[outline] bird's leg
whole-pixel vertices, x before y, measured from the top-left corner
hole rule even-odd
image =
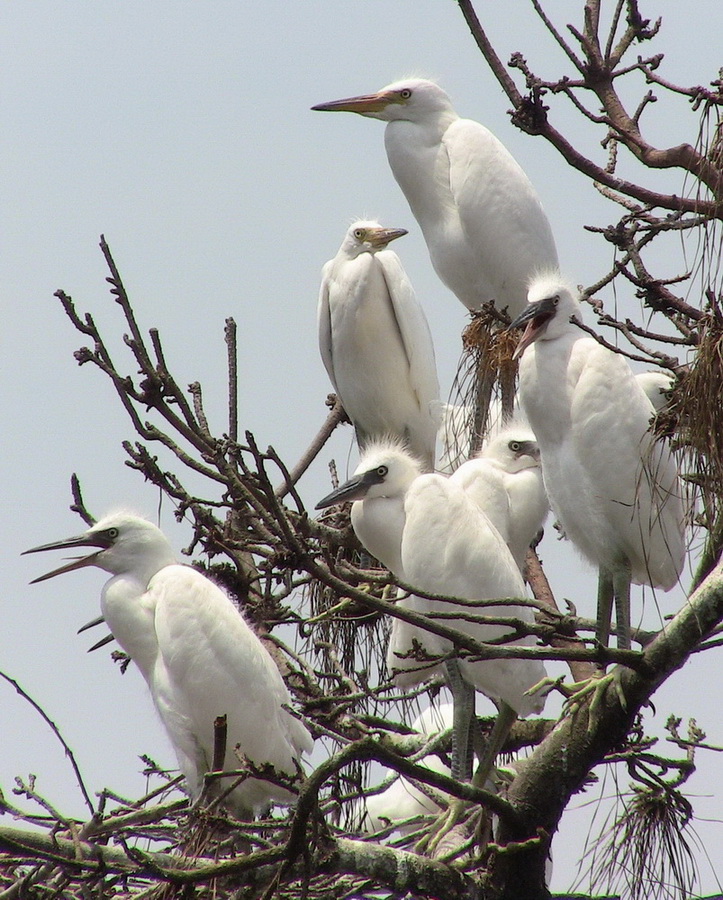
[[[426,849],[430,856],[441,859],[446,859],[457,854],[459,845],[466,839],[466,835],[453,834],[455,827],[463,817],[466,805],[464,801],[456,799],[451,801],[447,812],[439,819],[430,832],[417,846],[418,851]],[[496,759],[517,717],[515,710],[501,700],[498,704],[498,715],[489,738],[484,742],[477,769],[471,782],[474,786],[482,789],[490,787],[488,783],[494,771]],[[477,825],[478,832],[483,832],[487,823],[484,815]],[[475,729],[471,728],[471,743],[475,745]],[[494,783],[491,789],[495,790]]]
[[[464,679],[457,659],[451,659],[444,664],[449,684],[453,697],[453,719],[451,775],[456,781],[470,782],[472,775],[473,743],[473,736],[472,722],[475,710],[475,688]]]
[[[601,565],[599,569],[597,604],[597,623],[596,638],[601,645],[607,647],[609,643],[613,602],[616,606],[616,627],[618,647],[625,646],[621,629],[626,629],[628,648],[630,631],[629,616],[630,569],[627,561],[623,566],[611,568]],[[598,668],[590,678],[566,686],[563,691],[567,697],[564,707],[565,712],[569,714],[576,713],[582,706],[584,699],[590,695],[588,731],[593,728],[607,688],[613,683],[624,707],[626,701],[620,695],[619,682],[614,672],[605,675],[604,668]]]
[[[606,568],[601,566],[599,570],[597,601],[597,625],[596,638],[603,646],[607,647],[609,640],[614,592],[614,583],[613,574]]]
[[[513,708],[503,701],[496,702],[498,709],[498,715],[494,724],[493,729],[484,745],[483,753],[479,757],[479,763],[472,782],[475,787],[482,789],[487,789],[497,792],[497,783],[494,775],[496,771],[495,766],[496,759],[503,747],[513,725],[517,718],[517,713]],[[487,809],[481,806],[480,815],[475,829],[477,846],[484,849],[491,838],[491,820]]]
[[[618,649],[631,649],[630,602],[631,569],[629,561],[622,557],[611,571],[600,569],[600,576],[598,592],[598,640],[606,646],[609,641],[611,611],[613,598],[615,604],[617,645]],[[572,686],[575,690],[566,703],[566,707],[573,711],[579,708],[584,697],[592,693],[589,709],[589,720],[588,731],[594,727],[607,688],[613,685],[622,708],[627,709],[627,704],[616,669],[605,675],[602,669],[586,682],[581,682]]]
[[[475,787],[484,789],[493,771],[496,758],[501,750],[517,717],[516,711],[504,701],[497,702],[498,714],[491,733],[486,743],[483,756],[480,761],[472,782]]]
[[[461,782],[471,782],[472,776],[475,730],[473,723],[475,703],[475,688],[464,679],[457,659],[450,659],[445,664],[448,683],[453,696],[453,720],[451,778]],[[416,852],[428,851],[431,856],[440,847],[440,843],[454,828],[461,818],[464,811],[464,801],[457,799],[451,799],[448,808],[430,828],[429,832],[415,845]],[[453,842],[455,846],[462,842],[462,838],[455,836]]]
[[[628,559],[622,559],[614,569],[612,577],[613,592],[615,603],[616,614],[617,648],[622,649],[631,649],[630,601],[631,569]]]

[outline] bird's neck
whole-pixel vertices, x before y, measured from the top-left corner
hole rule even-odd
[[[105,620],[113,635],[123,649],[139,667],[147,681],[150,677],[157,653],[157,642],[154,623],[155,603],[150,597],[146,589],[149,579],[140,579],[134,574],[125,573],[113,576],[104,586],[101,597],[101,610]]]
[[[385,134],[385,142],[389,163],[396,181],[402,189],[415,217],[423,229],[442,224],[447,215],[455,209],[449,181],[449,161],[441,140],[450,122],[440,119],[423,125],[402,121],[389,122]]]
[[[539,340],[526,350],[520,362],[520,396],[523,409],[540,444],[548,447],[559,442],[569,426],[570,406],[570,392],[577,379],[576,374],[569,369],[575,343],[580,337],[572,332],[551,340]]]

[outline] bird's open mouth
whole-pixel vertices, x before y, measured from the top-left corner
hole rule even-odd
[[[545,329],[550,320],[554,317],[556,310],[554,298],[544,298],[546,299],[529,304],[527,309],[522,312],[509,326],[510,330],[521,327],[526,324],[525,330],[513,354],[513,359],[517,359],[530,344],[534,342]]]

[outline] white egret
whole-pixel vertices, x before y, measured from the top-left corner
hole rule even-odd
[[[533,274],[558,266],[557,251],[550,226],[537,194],[527,176],[501,142],[484,125],[458,116],[444,90],[429,80],[413,79],[392,83],[374,94],[353,97],[313,106],[313,110],[354,112],[386,121],[385,143],[389,164],[423,233],[434,268],[442,281],[469,310],[494,300],[498,309],[508,308],[511,316],[517,315],[524,304],[527,286]]]
[[[357,221],[349,229],[336,256],[324,265],[318,305],[319,345],[323,362],[345,410],[354,425],[359,446],[362,451],[371,439],[388,436],[401,437],[430,471],[434,467],[436,436],[441,409],[433,344],[426,318],[397,255],[386,247],[391,241],[407,233],[404,229],[382,228],[377,222]]]
[[[380,444],[365,453],[353,478],[317,504],[318,509],[346,500],[356,500],[351,517],[358,536],[372,554],[382,550],[382,559],[397,577],[424,592],[480,602],[472,608],[450,602],[412,597],[400,601],[400,606],[434,617],[452,617],[452,626],[480,641],[495,641],[511,633],[509,626],[479,623],[474,616],[485,612],[485,600],[524,597],[524,582],[505,542],[482,511],[453,480],[434,474],[419,475],[419,465],[396,444]],[[489,756],[493,759],[515,716],[542,710],[545,701],[538,694],[529,697],[526,692],[545,676],[541,662],[518,659],[471,660],[453,655],[453,642],[408,623],[393,633],[387,658],[391,669],[399,668],[400,655],[413,656],[416,642],[429,656],[444,659],[455,701],[453,777],[470,779],[472,736],[470,727],[474,708],[474,687],[481,691],[500,705],[499,727],[490,741]],[[397,683],[415,683],[429,678],[429,667],[405,660],[397,677]],[[488,608],[489,615],[513,617],[526,623],[534,620],[532,611],[511,601],[509,605]],[[513,642],[524,647],[535,642],[528,636]]]
[[[685,559],[684,513],[677,469],[669,447],[650,433],[651,403],[623,357],[606,348],[571,322],[571,317],[581,318],[580,307],[570,288],[557,273],[548,273],[531,283],[528,308],[512,326],[528,324],[515,353],[520,356],[520,401],[540,445],[544,480],[551,506],[565,533],[586,558],[599,567],[598,610],[598,638],[603,644],[608,642],[613,599],[616,607],[618,647],[630,647],[630,581],[668,590],[677,583]]]
[[[301,753],[311,751],[313,740],[303,724],[284,708],[291,699],[273,659],[224,591],[195,569],[177,563],[172,548],[161,531],[145,519],[126,513],[111,514],[79,536],[33,548],[26,553],[57,549],[97,548],[95,553],[74,560],[38,578],[32,584],[89,565],[96,566],[112,574],[101,591],[101,612],[115,639],[137,665],[148,684],[153,701],[175,751],[192,799],[201,795],[204,774],[211,770],[214,754],[214,719],[227,716],[227,745],[225,768],[236,769],[235,746],[256,766],[271,765],[280,777],[295,778]],[[261,778],[247,778],[224,799],[225,806],[244,819],[265,809],[271,801],[293,802],[293,792]],[[230,776],[223,786],[234,784]]]
[[[675,379],[672,373],[668,371],[657,370],[652,370],[635,375],[636,380],[650,401],[656,414],[666,407],[670,399],[669,394],[674,385]]]
[[[402,823],[420,816],[439,813],[441,809],[440,803],[435,802],[430,792],[426,792],[404,776],[397,775],[385,790],[365,798],[366,816],[363,823],[364,831],[373,832],[386,828],[389,824]],[[453,721],[453,708],[451,703],[443,703],[437,707],[427,706],[412,723],[411,730],[429,738],[452,727]],[[422,758],[419,765],[435,773],[450,775],[450,768],[435,752]],[[401,825],[397,827],[401,834],[405,835],[419,827],[415,824]],[[385,780],[394,776],[394,770],[386,769]],[[448,795],[437,791],[440,800],[448,799]]]
[[[549,510],[549,504],[543,482],[539,447],[531,430],[525,425],[513,424],[486,442],[478,456],[462,465],[451,476],[486,514],[506,542],[520,571],[524,572],[525,556],[530,545],[542,528]]]

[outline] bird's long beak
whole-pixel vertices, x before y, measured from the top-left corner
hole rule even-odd
[[[323,509],[340,503],[363,499],[372,485],[382,483],[383,477],[378,474],[377,469],[373,469],[353,477],[326,496],[316,504],[316,509]]]
[[[362,95],[323,103],[310,107],[315,111],[349,111],[364,115],[373,115],[380,112],[391,103],[396,101],[395,95],[383,90],[373,94]]]
[[[104,616],[100,616],[95,618],[85,624],[78,629],[77,634],[80,634],[105,622]]]
[[[111,544],[108,538],[101,534],[85,534],[32,548],[26,551],[22,555],[56,549],[72,549],[82,547],[96,547],[101,548],[96,552],[84,557],[74,558],[69,562],[31,581],[31,584],[38,583],[64,573],[90,565],[93,565],[99,554],[108,548]]]
[[[530,303],[526,309],[510,324],[509,331],[526,325],[525,330],[513,354],[513,359],[517,359],[531,343],[535,341],[544,330],[551,318],[555,315],[557,298],[546,298]]]
[[[401,228],[380,228],[370,232],[368,236],[368,241],[376,249],[384,248],[391,242],[407,234],[408,230]]]

